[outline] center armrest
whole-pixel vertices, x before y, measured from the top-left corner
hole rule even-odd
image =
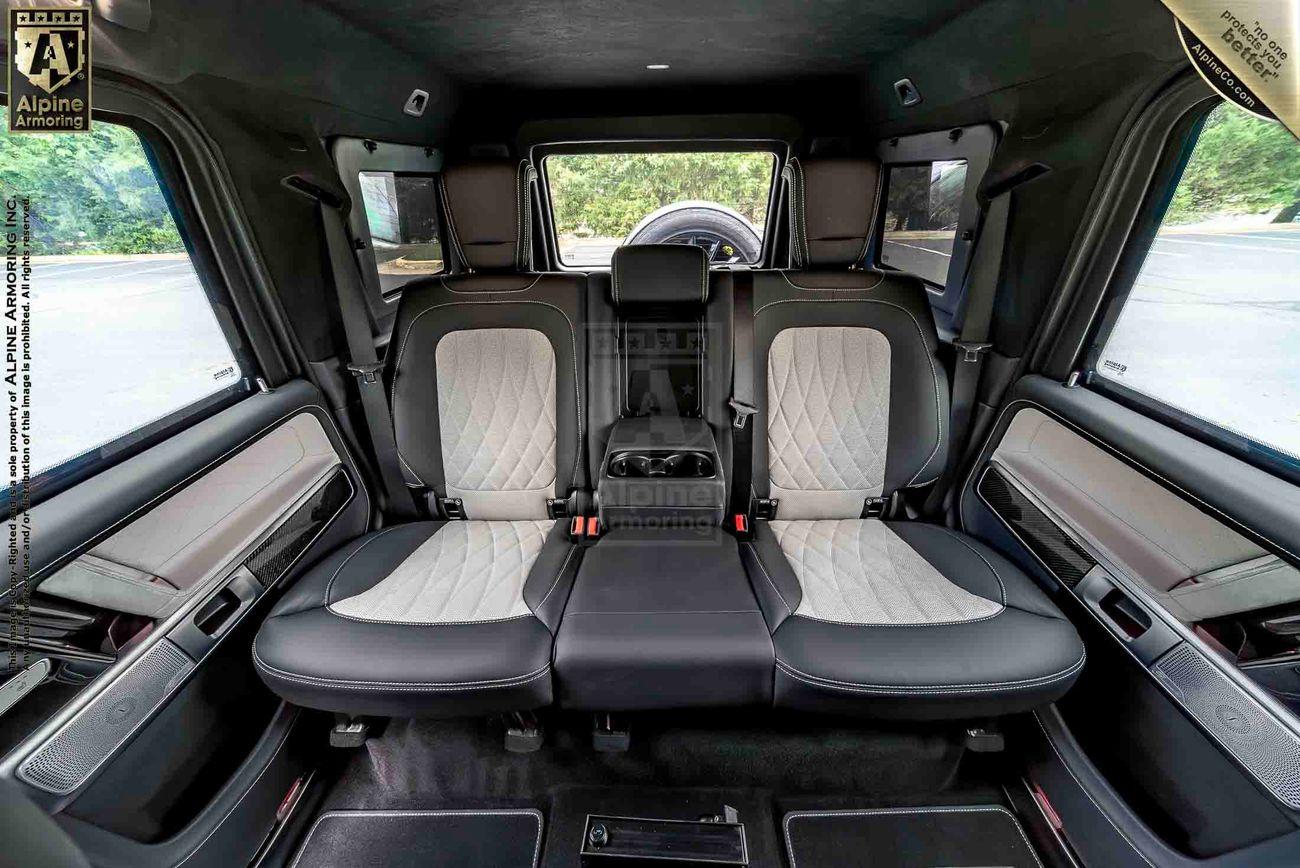
[[[770,635],[739,556],[735,539],[717,527],[694,529],[614,529],[586,552],[556,639],[555,662],[559,702],[567,708],[613,711],[770,704],[774,657]]]

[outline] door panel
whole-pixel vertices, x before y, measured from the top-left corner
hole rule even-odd
[[[1300,724],[1282,700],[1248,678],[1236,655],[1215,638],[1213,617],[1251,618],[1263,606],[1300,600],[1300,573],[1290,552],[1300,531],[1300,492],[1288,483],[1083,387],[1069,388],[1041,377],[1027,377],[1015,386],[960,494],[960,516],[967,530],[997,545],[1057,590],[1062,605],[1073,615],[1089,645],[1089,666],[1076,689],[1060,704],[1060,714],[1085,753],[1143,824],[1177,851],[1191,857],[1221,856],[1295,832],[1300,810]]]
[[[275,824],[274,808],[290,783],[307,769],[303,750],[282,751],[309,715],[288,709],[264,687],[251,665],[251,645],[260,617],[299,572],[369,526],[370,503],[346,446],[315,387],[297,380],[244,401],[34,507],[31,599],[66,628],[56,649],[26,648],[30,658],[50,659],[50,676],[0,717],[14,748],[0,763],[0,774],[22,783],[28,796],[57,816],[97,864],[175,865],[209,836],[227,846],[213,864],[246,862]],[[95,656],[89,662],[75,659],[78,650]]]

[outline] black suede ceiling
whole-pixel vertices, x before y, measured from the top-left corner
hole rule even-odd
[[[484,0],[473,4],[451,0],[396,0],[380,6],[366,0],[316,0],[349,21],[468,84],[538,88],[587,88],[773,81],[860,72],[874,60],[924,37],[956,15],[979,4],[979,0],[680,0]],[[647,71],[645,66],[658,63],[670,64],[669,71]]]

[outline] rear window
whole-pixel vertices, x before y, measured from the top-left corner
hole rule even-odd
[[[1261,445],[1292,468],[1300,464],[1300,143],[1282,126],[1221,104],[1208,117],[1171,197],[1158,231],[1110,329],[1104,330],[1095,349],[1093,372],[1101,385],[1118,387],[1184,416]]]
[[[880,265],[913,274],[941,288],[946,285],[967,178],[967,162],[963,160],[947,160],[915,165],[890,167],[886,181],[886,200],[879,256]]]
[[[130,128],[96,120],[93,131],[85,134],[0,135],[0,192],[13,207],[3,211],[6,234],[13,232],[17,256],[30,255],[30,268],[12,288],[30,297],[30,473],[33,478],[56,472],[88,471],[121,449],[214,406],[215,402],[248,389],[243,367],[193,264],[186,238],[141,138]]]
[[[714,264],[759,262],[775,168],[775,155],[765,152],[683,152],[673,153],[551,154],[544,162],[560,259],[564,265],[581,267],[608,266],[615,247],[632,243],[690,243],[704,248]]]
[[[381,290],[385,295],[418,278],[442,272],[444,268],[443,253],[438,231],[435,177],[428,175],[413,175],[390,172],[364,171],[358,177]]]

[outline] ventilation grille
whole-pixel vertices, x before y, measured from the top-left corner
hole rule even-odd
[[[71,722],[24,761],[18,769],[18,776],[29,784],[55,794],[66,794],[76,789],[145,721],[170,693],[171,687],[195,668],[193,661],[170,641],[161,640],[103,692],[78,712]]]
[[[323,529],[350,500],[353,488],[345,472],[340,469],[308,500],[279,525],[247,558],[243,565],[267,588],[280,579]]]
[[[1050,518],[1036,507],[1008,481],[994,466],[990,466],[981,478],[978,488],[979,495],[1056,577],[1072,589],[1095,565],[1095,561]]]
[[[1153,672],[1174,694],[1190,714],[1207,730],[1262,784],[1280,800],[1293,809],[1300,809],[1300,739],[1248,698],[1240,688],[1187,643],[1181,643],[1155,664]]]

